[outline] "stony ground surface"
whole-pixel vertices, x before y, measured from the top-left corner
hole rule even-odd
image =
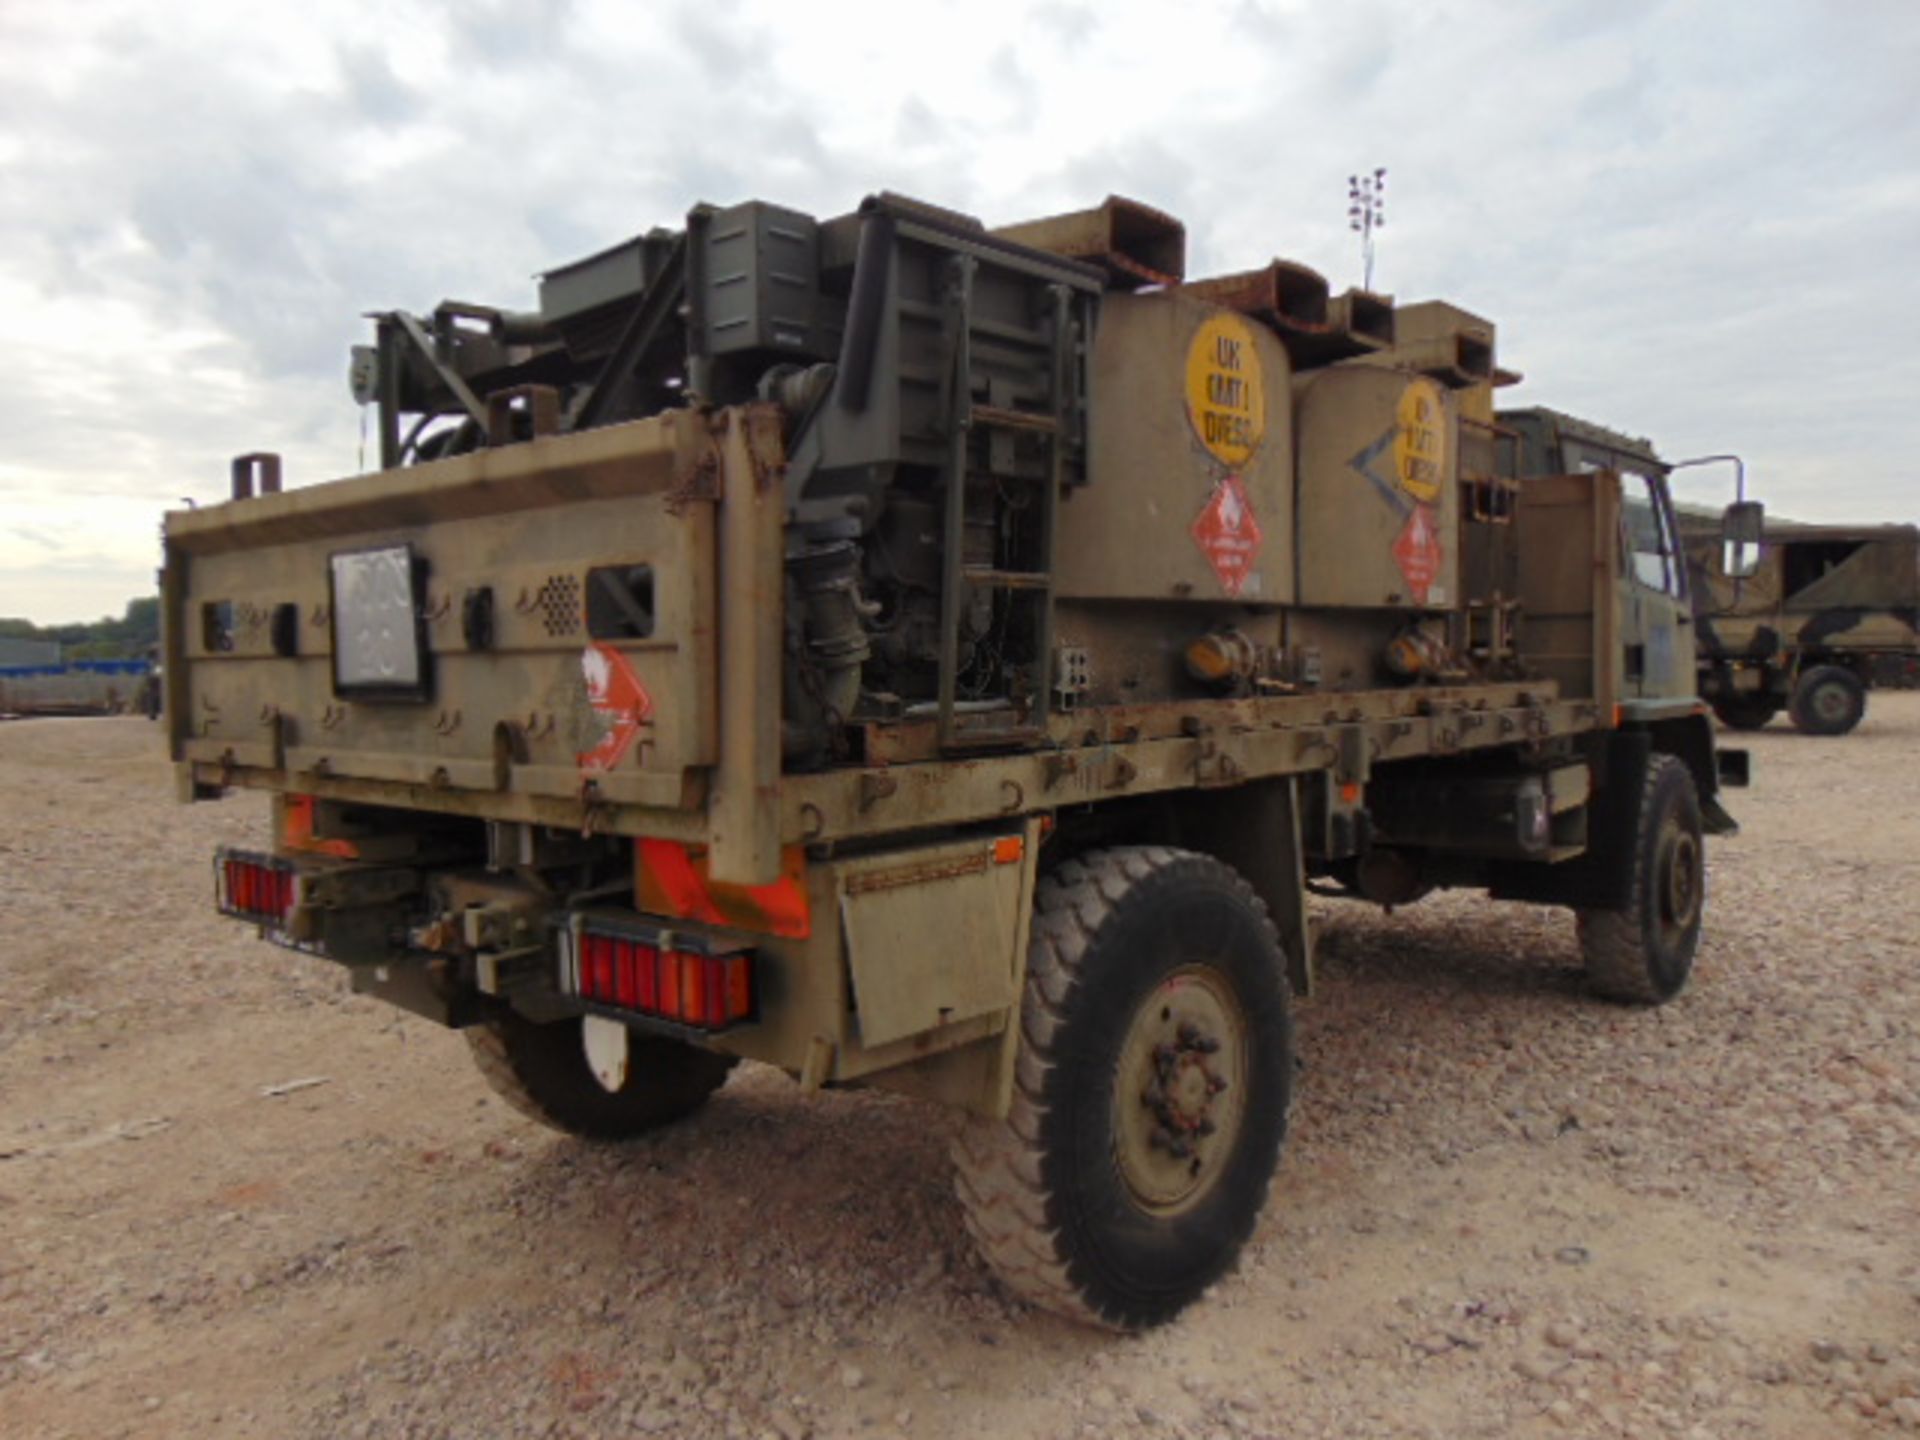
[[[1758,787],[1734,800],[1746,833],[1713,847],[1711,922],[1694,989],[1666,1010],[1638,1014],[1583,999],[1569,917],[1453,896],[1387,916],[1354,906],[1324,908],[1321,992],[1299,1015],[1306,1073],[1280,1180],[1244,1266],[1180,1323],[1139,1339],[1088,1334],[1003,1300],[969,1253],[947,1177],[947,1117],[904,1101],[859,1094],[807,1101],[779,1074],[744,1068],[693,1123],[624,1148],[598,1149],[533,1128],[486,1093],[459,1038],[349,995],[327,966],[273,949],[210,913],[208,855],[215,841],[261,839],[263,802],[178,807],[143,720],[39,721],[0,725],[0,1428],[6,1437],[286,1436],[1101,1437],[1851,1436],[1920,1432],[1920,710],[1920,695],[1893,694],[1852,738],[1815,742],[1781,729],[1752,738]]]

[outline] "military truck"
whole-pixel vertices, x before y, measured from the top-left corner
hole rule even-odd
[[[1704,833],[1729,829],[1710,721],[1693,694],[1689,630],[1633,588],[1640,559],[1621,550],[1622,478],[1611,470],[1510,480],[1494,473],[1494,326],[1460,308],[1330,288],[1303,265],[1188,282],[1180,223],[1129,200],[1004,228],[887,194],[827,220],[763,202],[711,208],[544,276],[532,310],[446,302],[428,315],[384,312],[352,365],[356,394],[378,410],[379,472],[288,490],[270,454],[235,461],[232,500],[166,518],[166,722],[183,798],[270,791],[275,843],[215,856],[216,904],[273,940],[345,967],[353,987],[465,1031],[483,1075],[518,1109],[568,1133],[619,1141],[694,1112],[743,1057],[781,1068],[805,1091],[877,1085],[966,1111],[955,1150],[965,1222],[1012,1292],[1082,1321],[1125,1330],[1167,1321],[1228,1269],[1262,1209],[1287,1123],[1295,1073],[1290,1007],[1313,978],[1307,883],[1392,906],[1440,885],[1573,909],[1591,988],[1611,1000],[1658,1005],[1687,983],[1704,921]]]
[[[1740,730],[1762,728],[1784,709],[1801,732],[1826,736],[1848,734],[1864,718],[1868,691],[1888,676],[1909,673],[1920,656],[1920,526],[1895,524],[1863,526],[1811,525],[1770,518],[1758,548],[1729,546],[1705,515],[1681,513],[1681,528],[1696,596],[1697,645],[1701,669],[1700,690],[1724,724]]]

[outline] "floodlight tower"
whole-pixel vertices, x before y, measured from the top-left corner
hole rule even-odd
[[[1374,232],[1385,224],[1384,194],[1387,169],[1378,166],[1369,173],[1349,175],[1349,228],[1361,236],[1363,263],[1363,289],[1371,291],[1375,252]]]

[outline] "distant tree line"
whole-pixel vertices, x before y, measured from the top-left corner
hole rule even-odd
[[[0,638],[58,641],[63,647],[63,656],[69,660],[141,658],[159,640],[159,601],[156,595],[129,600],[121,618],[104,617],[99,620],[43,627],[23,618],[0,618]]]

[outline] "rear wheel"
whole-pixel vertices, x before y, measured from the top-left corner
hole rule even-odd
[[[1590,987],[1600,996],[1629,1003],[1661,1004],[1677,995],[1689,979],[1700,936],[1705,900],[1704,836],[1698,794],[1689,768],[1675,756],[1653,754],[1643,780],[1639,821],[1628,862],[1631,866],[1628,903],[1621,909],[1584,909],[1577,912],[1578,934]]]
[[[1855,728],[1863,717],[1866,704],[1866,687],[1852,671],[1836,665],[1821,665],[1804,672],[1795,687],[1791,703],[1791,717],[1796,727],[1805,733],[1822,736],[1842,736]]]
[[[632,1138],[692,1113],[722,1084],[736,1060],[665,1037],[628,1031],[623,1064],[609,1070],[603,1054],[597,1066],[588,1048],[590,1022],[577,1019],[537,1025],[512,1012],[464,1031],[477,1065],[492,1088],[517,1111],[552,1128],[587,1138],[613,1140]]]
[[[1782,707],[1781,702],[1769,693],[1755,691],[1737,693],[1716,698],[1711,702],[1714,713],[1729,728],[1740,730],[1755,730],[1765,727],[1779,712]]]
[[[1292,1038],[1281,950],[1264,907],[1234,870],[1209,857],[1164,847],[1125,847],[1091,853],[1064,863],[1037,886],[1016,1091],[1006,1122],[974,1121],[956,1143],[959,1191],[969,1230],[1004,1283],[1024,1299],[1077,1320],[1123,1331],[1158,1324],[1174,1316],[1230,1268],[1262,1210],[1284,1133],[1292,1075]]]

